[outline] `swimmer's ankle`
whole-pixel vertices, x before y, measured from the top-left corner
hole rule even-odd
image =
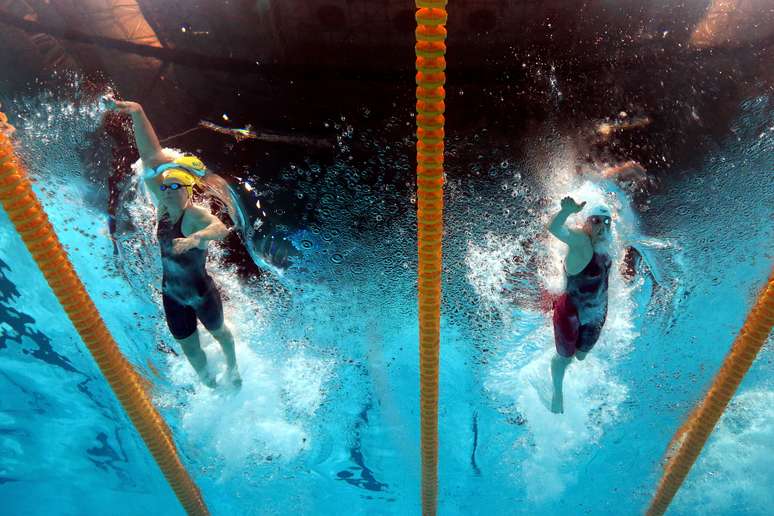
[[[558,414],[563,414],[563,393],[560,391],[555,391],[552,398],[551,405],[551,412]]]
[[[215,378],[209,371],[210,370],[205,369],[205,370],[201,372],[197,372],[200,379],[203,384],[208,387],[214,389],[217,385]]]
[[[242,381],[238,368],[236,364],[232,367],[227,368],[226,376],[231,385],[237,388],[241,387]]]

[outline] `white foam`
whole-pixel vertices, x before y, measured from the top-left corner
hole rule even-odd
[[[484,385],[491,393],[511,400],[526,421],[531,445],[527,449],[527,458],[521,463],[521,471],[514,480],[525,484],[528,499],[538,503],[557,498],[578,479],[574,461],[575,453],[598,442],[605,430],[620,417],[619,407],[627,397],[628,389],[616,377],[609,362],[599,358],[592,353],[582,362],[575,361],[567,370],[564,381],[564,414],[556,415],[548,410],[552,392],[550,365],[554,350],[550,347],[530,351],[518,347],[493,367]],[[550,328],[542,328],[523,340],[544,342],[550,337]],[[605,342],[601,341],[596,345],[605,346]]]
[[[281,372],[284,396],[290,409],[305,416],[313,416],[323,401],[323,384],[330,379],[334,363],[330,360],[322,360],[301,354],[290,357],[284,365]]]
[[[239,346],[238,357],[243,379],[242,389],[236,391],[222,387],[212,390],[197,383],[194,392],[189,394],[184,401],[182,412],[182,426],[188,441],[186,448],[203,450],[208,456],[207,461],[222,464],[219,480],[224,480],[236,474],[247,471],[253,465],[270,461],[288,461],[309,448],[311,441],[310,431],[305,421],[289,418],[287,414],[287,397],[283,391],[282,379],[289,374],[286,367],[261,357],[254,353],[246,346]],[[318,391],[317,403],[307,407],[310,411],[316,409],[322,397],[319,393],[325,377],[312,377],[305,375],[296,381],[296,390],[301,393]],[[194,381],[192,370],[185,359],[179,359],[173,370],[173,380],[179,382]],[[204,349],[217,365],[221,362],[216,344],[211,344]],[[315,396],[307,394],[307,400]]]

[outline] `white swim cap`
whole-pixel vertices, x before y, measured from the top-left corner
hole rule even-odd
[[[607,206],[600,204],[591,207],[587,212],[586,217],[598,216],[602,217],[606,217],[611,218],[611,211]]]

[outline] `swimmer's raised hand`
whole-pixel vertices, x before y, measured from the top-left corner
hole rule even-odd
[[[107,109],[121,113],[130,114],[140,112],[143,110],[139,103],[128,101],[123,101],[117,100],[111,95],[105,95],[102,100],[103,103]]]
[[[581,211],[586,204],[586,202],[579,204],[572,198],[566,195],[561,201],[561,208],[563,212],[570,213],[577,213]]]

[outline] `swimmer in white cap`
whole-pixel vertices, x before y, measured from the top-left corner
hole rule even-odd
[[[549,231],[569,247],[565,262],[566,286],[563,294],[553,302],[553,320],[556,354],[552,360],[551,369],[553,382],[552,413],[563,413],[563,394],[562,387],[565,370],[574,357],[582,361],[598,340],[607,315],[608,297],[608,278],[611,265],[611,260],[608,250],[610,244],[612,219],[610,210],[605,205],[598,205],[589,209],[584,225],[578,229],[568,228],[565,223],[569,216],[582,210],[586,203],[578,204],[570,197],[565,197],[561,203],[561,211],[555,215],[549,226]]]

